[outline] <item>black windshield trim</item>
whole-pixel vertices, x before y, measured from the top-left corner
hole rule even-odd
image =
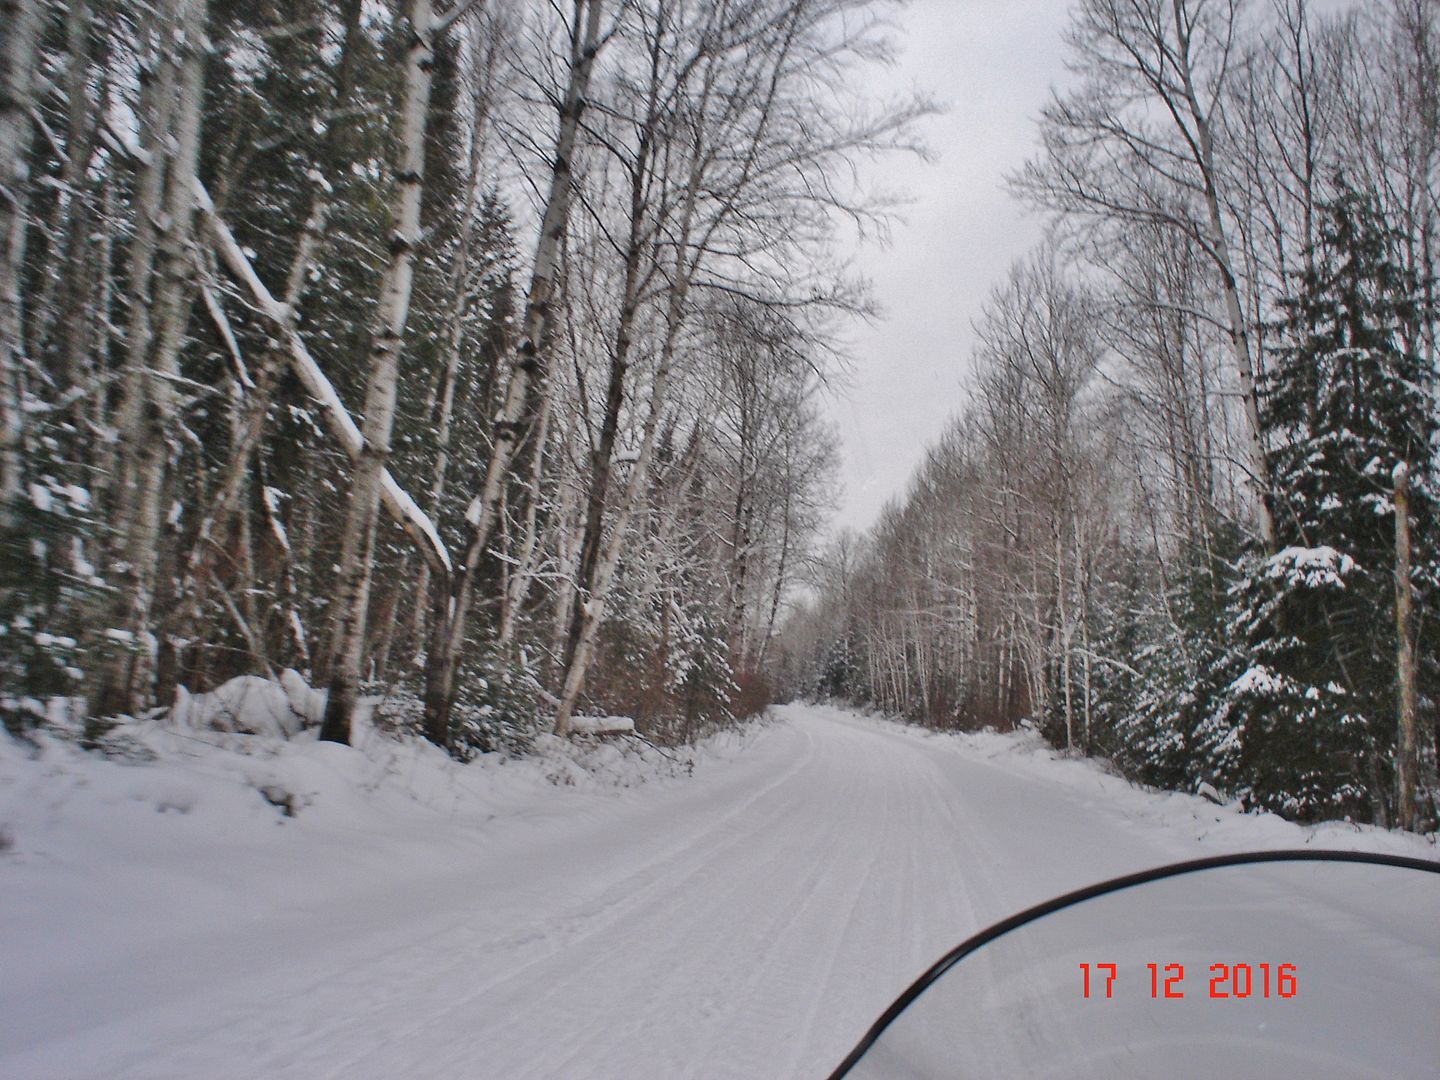
[[[1073,904],[1144,883],[1214,868],[1259,863],[1282,862],[1341,862],[1373,864],[1440,874],[1440,862],[1405,856],[1352,851],[1289,849],[1220,855],[1176,863],[1115,878],[1067,893],[1013,915],[968,938],[937,961],[894,1001],[827,1080],[840,1080],[876,1042],[890,1024],[923,992],[959,960],[993,940],[1025,924]]]

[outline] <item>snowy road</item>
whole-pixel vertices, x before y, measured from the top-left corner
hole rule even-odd
[[[70,961],[40,987],[7,986],[0,998],[0,1072],[9,1077],[278,1078],[683,1078],[714,1080],[824,1076],[893,997],[939,954],[986,923],[1066,889],[1198,852],[1194,838],[1145,820],[1096,788],[1052,784],[961,744],[826,709],[795,706],[733,761],[682,782],[643,788],[566,813],[500,820],[458,851],[446,872],[256,914],[249,920],[85,963]]]
[[[535,860],[516,851],[493,923],[498,941],[461,966],[434,999],[438,1008],[475,1025],[473,1032],[453,1032],[453,1055],[440,1065],[493,1077],[811,1077],[822,1075],[919,970],[978,926],[1063,886],[1156,861],[1157,850],[1075,805],[931,743],[814,711],[792,710],[787,725],[776,729],[721,781],[702,790],[671,790],[664,803],[572,838]],[[387,1046],[378,1075],[392,1075],[432,1037],[416,1031],[413,1046]],[[1036,816],[1052,816],[1058,826],[1049,838],[1034,834]],[[1103,834],[1105,855],[1097,863],[1085,854]],[[473,986],[465,971],[473,962],[485,975]]]

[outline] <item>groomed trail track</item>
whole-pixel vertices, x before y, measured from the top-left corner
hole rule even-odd
[[[16,1080],[72,1078],[482,1078],[486,1080],[751,1080],[824,1077],[892,999],[937,956],[982,926],[1062,891],[1200,852],[1190,841],[1125,812],[1096,787],[1048,784],[1000,755],[826,707],[789,706],[735,759],[676,782],[643,786],[616,798],[497,819],[458,847],[446,872],[408,881],[384,876],[327,902],[255,911],[204,934],[183,934],[136,953],[61,957],[41,986],[6,988],[0,1012],[0,1072]]]

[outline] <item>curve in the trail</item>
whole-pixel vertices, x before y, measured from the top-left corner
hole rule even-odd
[[[217,986],[115,1017],[117,1053],[66,1075],[145,1077],[388,1078],[414,1076],[517,1080],[799,1078],[824,1076],[897,993],[937,956],[983,925],[1066,889],[1166,861],[1187,851],[1071,788],[1057,788],[985,760],[953,739],[931,738],[833,709],[791,706],[735,762],[607,807],[558,828],[499,827],[451,877],[395,894],[381,911],[365,897],[326,913],[327,925],[292,925],[283,942],[246,951],[243,930],[211,946]],[[133,958],[161,982],[168,963],[195,985],[195,955]]]

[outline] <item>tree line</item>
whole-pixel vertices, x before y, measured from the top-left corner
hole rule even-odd
[[[1072,80],[1042,111],[1037,156],[1009,181],[1016,197],[1050,217],[1049,239],[996,286],[978,322],[966,404],[873,530],[836,538],[814,579],[813,601],[787,625],[781,651],[786,689],[863,701],[939,727],[1035,722],[1058,747],[1111,758],[1128,776],[1161,787],[1215,790],[1305,821],[1342,817],[1420,829],[1436,825],[1436,744],[1440,734],[1440,538],[1437,534],[1436,260],[1440,114],[1440,6],[1430,0],[1323,6],[1304,0],[1080,0],[1066,36]]]
[[[117,719],[168,706],[180,685],[205,689],[236,674],[298,669],[329,692],[321,737],[347,742],[361,694],[385,691],[405,721],[462,757],[549,730],[565,734],[578,710],[629,714],[656,739],[683,740],[765,705],[762,670],[834,481],[834,440],[817,407],[844,319],[870,309],[865,283],[836,267],[840,229],[879,221],[887,209],[852,180],[861,158],[914,148],[911,127],[927,104],[868,100],[856,73],[890,58],[883,0],[578,0],[558,2],[271,0],[6,0],[0,79],[0,540],[0,712],[12,733],[68,717],[97,746]]]

